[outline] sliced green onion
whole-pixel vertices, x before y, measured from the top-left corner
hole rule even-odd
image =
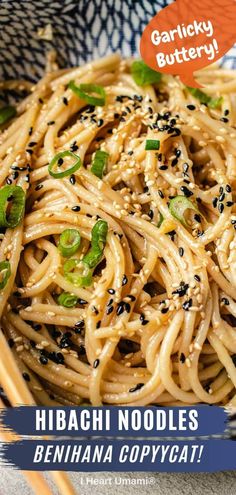
[[[161,225],[164,219],[164,218],[161,212],[159,212],[159,220],[157,224],[158,229]]]
[[[60,294],[57,300],[58,300],[59,305],[69,308],[76,306],[78,300],[77,296],[66,292],[62,292],[64,293]]]
[[[160,146],[160,141],[158,140],[146,140],[145,149],[146,150],[159,150]]]
[[[65,275],[69,274],[68,273],[73,271],[77,266],[80,262],[78,259],[69,259],[64,263],[63,270]]]
[[[103,251],[106,243],[106,239],[108,230],[108,225],[106,221],[101,220],[97,221],[92,230],[91,237],[91,246],[87,254],[83,258],[82,260],[72,259],[66,261],[63,268],[64,272],[65,278],[74,285],[78,287],[87,287],[91,285],[92,281],[93,271],[101,260],[103,255]]]
[[[83,261],[84,264],[88,265],[89,268],[95,268],[100,261],[102,257],[104,248],[106,243],[106,239],[108,230],[108,225],[106,221],[100,220],[97,221],[92,230],[91,237],[91,247],[88,253],[84,256]]]
[[[198,88],[194,88],[187,86],[188,91],[203,104],[207,104],[210,108],[218,108],[221,104],[223,100],[223,97],[213,98],[208,95],[199,89]]]
[[[0,227],[4,227],[13,228],[17,226],[21,221],[24,213],[25,203],[25,193],[20,186],[10,185],[6,185],[0,189]]]
[[[15,116],[17,112],[15,107],[9,105],[2,108],[0,108],[0,125],[4,124],[9,120]]]
[[[0,263],[0,290],[4,289],[4,288],[6,285],[11,274],[11,267],[9,261],[3,261],[1,262]]]
[[[74,81],[70,81],[68,85],[68,88],[72,90],[78,97],[85,101],[89,104],[95,106],[103,106],[105,105],[106,95],[104,88],[102,86],[93,84],[81,84],[77,86]],[[94,94],[100,96],[93,96]]]
[[[72,259],[65,261],[63,269],[66,279],[74,285],[78,287],[83,287],[90,286],[92,282],[92,271],[88,266],[83,264],[83,260]]]
[[[54,156],[54,157],[49,164],[48,167],[49,174],[54,178],[56,179],[60,179],[70,175],[74,173],[81,167],[82,163],[80,157],[72,152],[68,150],[65,151],[61,152],[60,152]],[[55,171],[55,166],[59,168],[60,167],[62,166],[64,160],[63,159],[68,156],[73,158],[76,160],[74,164],[70,167],[66,169],[61,172]]]
[[[80,235],[79,231],[75,229],[65,229],[60,236],[59,243],[58,247],[63,257],[69,257],[76,253],[80,245],[81,238]]]
[[[102,179],[104,171],[105,166],[106,166],[109,155],[107,152],[101,150],[97,150],[99,151],[96,151],[94,159],[92,163],[91,170],[92,173],[101,179]]]
[[[145,86],[151,84],[159,83],[161,79],[161,73],[156,71],[155,71],[148,66],[141,60],[139,61],[134,61],[131,66],[131,73],[133,78],[137,85],[141,86]]]
[[[193,210],[199,214],[199,210],[198,209],[189,199],[184,196],[180,195],[178,195],[170,200],[169,207],[170,212],[172,216],[176,218],[179,221],[185,226],[187,227],[188,225],[184,216],[187,210]]]

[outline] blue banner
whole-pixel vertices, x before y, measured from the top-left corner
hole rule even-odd
[[[99,472],[103,471],[124,472],[130,471],[161,472],[214,472],[222,470],[231,470],[236,469],[236,442],[229,440],[218,439],[187,441],[175,441],[125,440],[105,440],[97,439],[92,441],[82,440],[54,440],[50,441],[38,440],[24,440],[20,442],[3,444],[1,456],[5,465],[12,466],[22,470],[47,471],[58,470],[88,472]]]
[[[154,437],[181,437],[208,436],[215,434],[223,434],[228,426],[228,419],[226,411],[222,408],[215,406],[202,406],[191,407],[146,407],[81,407],[24,407],[10,408],[2,410],[0,417],[2,427],[22,435],[37,436],[51,435],[64,436],[91,436]]]

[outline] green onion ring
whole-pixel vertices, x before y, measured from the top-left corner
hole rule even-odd
[[[102,86],[93,84],[81,84],[77,86],[74,81],[70,81],[68,85],[68,88],[72,90],[78,97],[85,101],[89,104],[95,106],[103,106],[105,105],[106,95],[104,88]],[[91,93],[94,93],[100,96],[100,97],[95,96],[91,96]]]
[[[24,214],[25,204],[25,193],[20,186],[10,185],[6,185],[0,189],[0,227],[14,228],[20,223],[22,219]],[[9,204],[10,200],[12,201],[11,208],[9,212],[7,212],[7,208]]]
[[[77,171],[81,166],[82,164],[80,157],[72,152],[68,150],[60,152],[56,154],[49,164],[48,167],[49,174],[54,178],[56,179],[60,179],[70,175]],[[68,156],[72,157],[76,159],[76,162],[68,169],[64,170],[61,172],[56,172],[52,170],[57,163],[58,166],[58,162],[61,158],[62,159],[67,156]]]
[[[65,229],[60,236],[58,248],[61,253],[63,257],[69,257],[76,253],[80,245],[81,239],[79,231],[75,229]]]
[[[186,227],[188,227],[188,225],[184,217],[185,212],[189,209],[195,211],[199,214],[200,213],[198,209],[189,199],[184,196],[180,195],[178,195],[170,200],[169,206],[169,210],[172,216],[176,218],[179,221]]]
[[[105,166],[106,166],[109,155],[107,152],[101,150],[97,150],[95,154],[94,160],[93,160],[91,168],[91,172],[96,176],[101,179],[102,179]]]
[[[59,304],[60,305],[69,308],[76,306],[76,305],[78,301],[78,297],[75,295],[65,292],[64,292],[59,295],[57,300]]]

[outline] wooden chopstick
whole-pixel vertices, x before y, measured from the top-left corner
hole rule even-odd
[[[22,472],[27,479],[30,484],[37,495],[41,493],[44,495],[52,495],[52,492],[42,475],[41,473],[28,471],[22,471]],[[19,439],[19,437],[11,432],[2,430],[1,433],[1,439],[6,442],[10,442],[15,441]],[[2,400],[0,398],[0,407],[1,409],[6,408],[6,407]]]
[[[26,405],[35,405],[34,400],[22,377],[3,333],[0,328],[0,347],[1,351],[0,368],[0,374],[3,388],[8,398],[13,406]],[[74,488],[65,472],[55,471],[50,474],[54,480],[61,495],[76,495]],[[43,481],[45,481],[40,473],[34,472],[27,472],[26,477],[32,481],[32,487],[34,482],[35,486]],[[36,494],[51,495],[51,491],[44,491],[40,489]],[[30,476],[32,474],[35,476]],[[40,478],[41,475],[42,481]]]

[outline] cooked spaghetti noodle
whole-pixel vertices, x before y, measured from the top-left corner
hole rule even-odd
[[[0,139],[1,218],[3,222],[0,251],[1,281],[0,299],[2,332],[0,349],[4,355],[6,340],[17,366],[13,369],[6,363],[6,368],[20,390],[27,385],[34,401],[42,405],[119,404],[137,405],[158,404],[174,405],[204,403],[236,405],[236,334],[235,330],[236,304],[236,213],[234,202],[236,179],[236,84],[234,71],[213,68],[199,72],[198,81],[206,86],[204,93],[219,100],[217,106],[202,102],[176,78],[167,75],[152,85],[137,85],[130,71],[132,61],[121,61],[117,54],[81,67],[63,71],[48,72],[17,107],[17,116],[3,129]],[[19,186],[26,196],[24,217],[17,222],[13,204],[20,210],[13,186]]]

